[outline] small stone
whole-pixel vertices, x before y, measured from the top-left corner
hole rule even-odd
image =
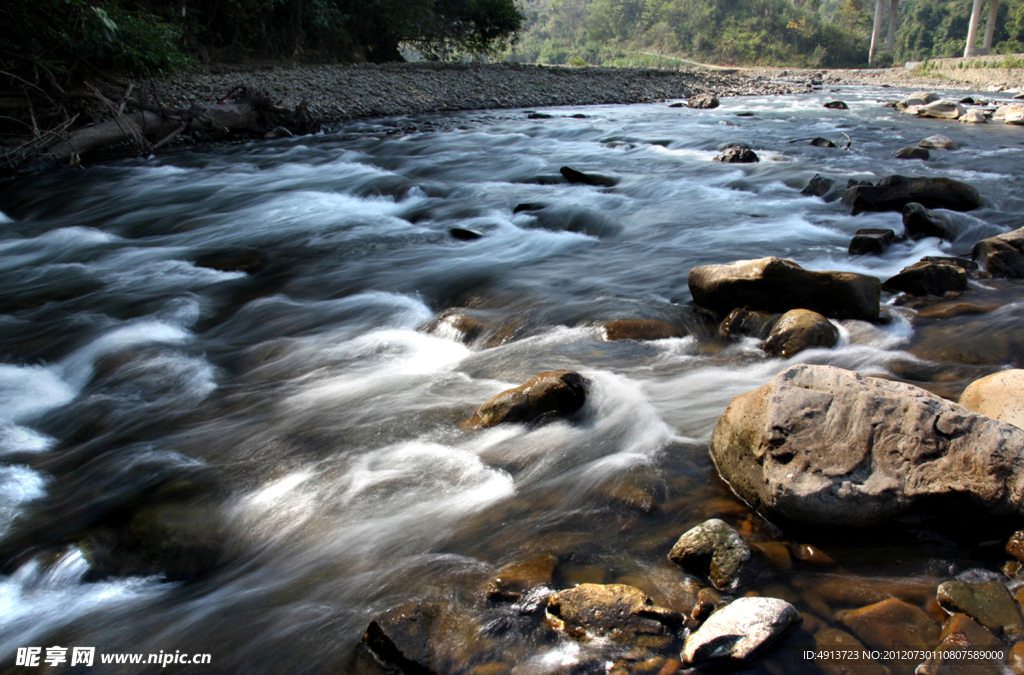
[[[541,373],[519,387],[504,391],[481,405],[471,418],[462,423],[462,427],[467,430],[491,427],[501,423],[541,424],[556,418],[566,417],[583,407],[587,394],[587,380],[574,371],[560,370]]]
[[[992,276],[1010,278],[1024,278],[1024,227],[1016,230],[985,239],[976,244],[972,252],[972,258]]]
[[[1006,552],[1015,558],[1019,561],[1024,562],[1024,530],[1017,530],[1009,539],[1006,546]]]
[[[720,590],[735,588],[741,571],[751,557],[750,549],[737,532],[721,519],[710,519],[683,534],[673,547],[668,556],[671,561],[681,567],[707,573],[713,585]]]
[[[708,618],[713,612],[723,606],[727,603],[718,592],[711,588],[704,587],[700,589],[693,607],[691,611],[691,618],[698,622],[702,622]]]
[[[1024,675],[1024,641],[1013,645],[1007,659],[1007,663],[1011,671],[1016,675]]]
[[[967,615],[1000,637],[1011,643],[1024,639],[1024,620],[1016,603],[1005,585],[997,581],[975,584],[959,581],[952,581],[941,584],[938,588],[937,597],[940,605],[949,612],[960,612]]]
[[[375,618],[370,624],[362,640],[364,645],[370,649],[383,663],[398,668],[401,672],[430,674],[437,672],[431,641],[431,635],[434,623],[442,611],[438,605],[427,603],[409,603],[390,610]]]
[[[1001,569],[1004,575],[1012,579],[1018,575],[1024,569],[1024,565],[1018,559],[1005,562]]]
[[[763,341],[767,338],[775,324],[782,315],[762,312],[745,308],[736,308],[719,325],[719,335],[733,339],[738,339],[742,337],[752,337]]]
[[[804,350],[817,347],[834,347],[839,341],[839,330],[826,318],[820,314],[806,309],[796,309],[785,313],[775,324],[763,347],[767,354],[783,358],[789,358]]]
[[[792,568],[792,561],[789,547],[781,542],[773,541],[769,542],[758,542],[750,544],[753,549],[760,553],[772,568],[779,570],[788,570]]]
[[[486,590],[486,597],[492,601],[516,602],[536,589],[550,587],[557,559],[554,555],[550,554],[522,562],[511,563],[502,567],[489,583]]]
[[[932,650],[933,655],[915,670],[915,675],[980,675],[984,673],[1001,673],[1000,658],[988,660],[964,652],[994,652],[1002,654],[1007,646],[987,630],[966,615],[957,613],[952,615],[945,621],[939,644]]]
[[[935,134],[924,139],[919,142],[918,147],[930,149],[957,150],[961,148],[961,145],[950,138],[942,134]]]
[[[849,255],[882,255],[896,240],[895,231],[888,229],[865,228],[857,230],[849,246]]]
[[[576,587],[553,594],[548,600],[546,614],[547,623],[554,630],[583,642],[603,638],[650,648],[662,648],[668,646],[674,638],[675,631],[682,623],[682,616],[668,609],[656,606],[644,592],[635,587],[619,584],[602,585],[598,584],[582,584]]]
[[[978,124],[987,123],[988,119],[982,110],[972,109],[968,109],[958,120],[959,123],[972,124]]]
[[[737,145],[733,145],[725,148],[720,155],[713,157],[714,161],[725,163],[755,163],[761,161],[756,153],[748,148]]]
[[[910,159],[925,160],[929,159],[929,152],[927,149],[915,146],[910,147],[904,147],[892,153],[892,156],[897,159]]]
[[[773,641],[802,620],[801,615],[790,603],[780,599],[763,597],[743,597],[715,611],[698,630],[687,636],[681,655],[683,663],[689,665],[712,661],[744,661]]]
[[[888,670],[875,660],[865,656],[867,650],[863,644],[847,632],[833,628],[824,628],[814,633],[815,646],[815,666],[826,675],[888,675]],[[859,655],[855,662],[844,657],[840,652]]]
[[[874,650],[928,649],[937,643],[941,632],[939,625],[920,608],[898,599],[892,598],[859,609],[837,612],[836,619],[845,626],[868,648]],[[912,663],[905,661],[883,661],[892,667],[893,675],[912,675],[918,663],[915,659]]]
[[[690,97],[688,101],[688,107],[696,109],[710,109],[717,108],[720,104],[718,97],[711,93],[704,92]]]
[[[842,110],[848,110],[849,108],[845,102],[841,101],[834,101],[823,104],[823,108]]]

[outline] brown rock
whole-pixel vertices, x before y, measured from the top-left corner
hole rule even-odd
[[[1023,228],[982,240],[976,244],[972,252],[972,258],[985,270],[994,277],[1017,278],[1024,278],[1024,228]]]
[[[849,245],[848,251],[850,255],[882,255],[896,240],[894,231],[890,229],[865,228],[857,230]]]
[[[511,563],[501,568],[496,575],[489,583],[486,592],[487,598],[492,601],[506,601],[515,602],[520,600],[532,591],[551,586],[553,574],[558,559],[553,555],[548,554],[527,561]]]
[[[868,525],[911,511],[927,502],[928,513],[934,514],[945,504],[951,515],[966,515],[964,497],[989,516],[1021,514],[1024,497],[1024,430],[973,413],[917,387],[861,375],[829,366],[796,365],[779,374],[764,386],[732,400],[712,434],[710,454],[720,474],[743,501],[766,515],[819,524]]]
[[[956,235],[954,229],[947,220],[927,209],[919,203],[912,202],[905,205],[902,212],[902,219],[905,235],[914,240],[919,240],[929,237],[937,237],[944,240],[951,241],[955,239]]]
[[[698,592],[697,597],[691,612],[691,618],[699,622],[703,622],[713,612],[727,603],[718,592],[713,589],[705,587]]]
[[[1013,644],[1024,639],[1024,619],[1017,604],[1005,585],[996,581],[975,584],[961,581],[952,581],[941,584],[938,588],[937,599],[942,608],[949,612],[960,612],[970,617],[999,637]]]
[[[1016,675],[1024,675],[1024,642],[1016,643],[1011,649],[1007,661],[1007,663],[1011,671]]]
[[[972,382],[964,391],[959,400],[959,404],[975,412],[1024,429],[1024,370],[1013,369],[995,373]]]
[[[796,309],[785,313],[774,326],[764,345],[764,351],[770,355],[785,358],[789,358],[806,349],[817,347],[833,347],[839,342],[839,331],[829,320],[816,312],[803,309]]]
[[[966,272],[959,267],[949,264],[920,261],[905,268],[899,273],[885,281],[882,286],[884,290],[891,292],[903,292],[913,296],[930,295],[942,295],[949,291],[961,292],[967,289],[968,284]]]
[[[897,150],[892,153],[892,158],[914,160],[925,160],[929,159],[930,155],[929,151],[925,148],[914,146],[909,147],[905,147]]]
[[[1006,552],[1018,560],[1024,562],[1024,530],[1017,530],[1009,539],[1006,545]]]
[[[861,655],[868,650],[862,643],[847,632],[833,628],[824,628],[814,633],[816,655],[814,661],[816,667],[826,675],[888,675],[889,671],[875,660],[868,658],[849,659],[835,654],[837,652],[848,652]],[[830,658],[833,654],[837,658]]]
[[[767,339],[776,321],[780,318],[781,314],[771,314],[745,308],[736,308],[719,324],[719,332],[721,336],[735,339],[742,337],[754,337],[762,340]]]
[[[582,584],[576,587],[553,594],[548,601],[546,616],[548,625],[555,630],[581,641],[603,638],[650,648],[661,648],[669,645],[674,638],[674,630],[682,624],[682,617],[671,610],[653,605],[651,599],[639,589],[629,586],[614,584],[610,585]]]
[[[756,542],[751,544],[751,548],[760,553],[772,568],[779,570],[788,570],[792,568],[792,561],[789,548],[785,543],[774,541],[768,542]]]
[[[624,319],[608,322],[603,327],[605,339],[610,341],[627,340],[657,340],[684,336],[684,334],[669,324],[655,320]]]
[[[969,617],[963,614],[954,614],[945,621],[938,646],[934,649],[935,655],[927,660],[917,671],[916,675],[982,675],[990,673],[996,675],[1003,672],[998,659],[990,660],[957,656],[957,652],[994,651],[1005,654],[1006,645],[992,634]]]
[[[889,599],[869,606],[837,613],[836,619],[845,626],[868,648],[874,650],[927,650],[939,642],[940,626],[918,607],[896,599]],[[919,661],[915,659],[908,661],[882,661],[892,669],[893,675],[913,675]]]
[[[713,585],[719,590],[733,588],[737,584],[741,571],[751,557],[750,549],[739,534],[725,522],[719,519],[710,519],[683,534],[675,544],[669,554],[669,560],[683,568],[707,574]]]
[[[567,416],[580,409],[585,403],[587,392],[587,380],[574,371],[560,370],[541,373],[519,387],[502,392],[481,405],[471,418],[462,423],[462,427],[467,430],[492,427],[500,423],[542,424],[553,419]]]
[[[946,178],[913,179],[900,176],[889,176],[880,181],[878,185],[856,185],[848,189],[843,196],[843,203],[853,215],[865,211],[902,211],[907,204],[913,202],[921,204],[926,208],[942,208],[957,211],[968,211],[978,208],[982,205],[979,193],[973,186]]]
[[[442,610],[438,605],[426,603],[409,603],[387,611],[372,621],[363,637],[363,644],[371,650],[377,658],[386,664],[397,668],[402,672],[428,675],[443,672],[443,666],[437,662],[437,657],[432,648],[432,632]]]
[[[793,546],[793,554],[799,560],[808,564],[819,566],[833,566],[837,564],[833,558],[816,547],[811,545],[803,544],[797,544]]]
[[[486,327],[485,323],[473,315],[471,310],[460,308],[450,308],[440,313],[423,327],[426,332],[468,344],[480,337]]]
[[[847,272],[816,272],[805,270],[791,260],[770,257],[756,260],[737,261],[729,264],[694,267],[689,271],[688,284],[695,304],[723,316],[737,307],[747,307],[766,312],[786,312],[793,309],[809,309],[831,318],[846,319],[877,320],[879,312],[880,282],[875,277]]]

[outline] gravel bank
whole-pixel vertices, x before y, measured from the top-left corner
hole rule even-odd
[[[720,96],[788,94],[802,89],[798,86],[770,81],[767,76],[732,74],[706,70],[684,70],[626,69],[593,67],[573,68],[510,64],[415,64],[307,66],[295,67],[268,66],[257,69],[203,69],[155,80],[153,84],[162,103],[180,105],[218,100],[234,87],[242,85],[267,93],[278,104],[291,109],[305,100],[314,116],[324,123],[352,118],[462,110],[578,105],[635,103],[687,97],[707,90]],[[142,89],[148,94],[152,93],[148,83]]]

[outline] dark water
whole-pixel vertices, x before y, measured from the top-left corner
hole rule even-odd
[[[885,278],[923,256],[965,253],[981,238],[1021,226],[1023,131],[1001,125],[972,126],[902,117],[878,105],[895,91],[853,89],[798,97],[729,99],[715,111],[671,110],[665,104],[548,110],[557,118],[537,121],[509,111],[352,123],[317,137],[219,147],[0,184],[0,662],[10,662],[18,646],[93,645],[101,652],[207,652],[213,663],[188,672],[350,673],[354,648],[373,615],[409,600],[443,601],[466,619],[456,649],[461,672],[496,661],[517,674],[565,672],[595,650],[553,638],[536,621],[482,601],[482,587],[500,565],[548,553],[559,556],[554,582],[562,588],[582,581],[633,583],[667,606],[687,611],[699,584],[664,558],[679,533],[716,514],[755,540],[819,545],[840,564],[765,570],[746,590],[791,599],[805,614],[804,629],[787,643],[794,648],[841,610],[896,596],[928,608],[936,583],[965,573],[984,579],[1002,563],[1001,540],[965,541],[922,529],[895,540],[780,532],[739,505],[714,475],[706,451],[711,430],[731,397],[759,386],[791,363],[767,358],[753,340],[725,346],[694,337],[644,343],[603,341],[599,323],[616,318],[655,318],[706,331],[690,307],[686,276],[692,266],[775,254],[810,268],[858,271]],[[989,311],[939,320],[893,304],[887,325],[843,322],[839,348],[803,352],[793,361],[825,363],[912,382],[954,397],[970,380],[1023,359],[1024,308],[1012,283],[972,284]],[[970,214],[952,214],[958,239],[897,244],[882,257],[850,257],[845,250],[856,228],[901,228],[899,213],[847,215],[841,205],[799,195],[815,172],[846,182],[898,173],[956,178],[976,185],[988,205]],[[192,581],[162,581],[157,569],[110,576],[93,553],[114,533],[142,527],[168,506],[204,542],[215,541],[213,570]],[[456,425],[486,398],[539,372],[575,368],[592,381],[591,397],[576,423],[464,433]],[[488,344],[463,345],[454,330],[425,333],[420,327],[448,307],[470,307],[492,327]],[[966,146],[923,163],[891,159],[890,153],[934,133],[945,133]],[[563,164],[618,178],[615,188],[575,186],[552,181]],[[725,165],[710,160],[726,142],[747,142],[762,158],[758,165]],[[815,672],[782,647],[758,661],[766,672]],[[820,135],[842,143],[852,138],[852,151],[811,147],[805,140]],[[456,226],[482,232],[478,241],[458,242],[447,231]],[[847,99],[851,111],[823,110],[822,102]],[[171,562],[188,567],[188,556],[168,543]],[[97,666],[96,672],[142,672],[139,667]],[[521,202],[545,207],[513,214]]]

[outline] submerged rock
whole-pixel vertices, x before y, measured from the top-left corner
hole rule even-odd
[[[810,141],[810,145],[818,147],[834,148],[838,147],[834,142],[828,139],[820,137],[816,137]]]
[[[900,272],[883,283],[883,289],[892,292],[903,292],[913,296],[930,295],[942,295],[948,291],[963,291],[967,289],[967,276],[964,270],[957,266],[948,264],[920,261],[905,268]]]
[[[824,108],[842,110],[848,110],[849,108],[845,102],[841,101],[831,101],[823,105]]]
[[[944,624],[939,643],[933,650],[933,655],[915,671],[915,675],[983,675],[987,673],[1002,673],[1001,659],[968,658],[963,652],[977,652],[1002,653],[1006,651],[1006,645],[990,632],[966,615],[957,613],[950,616]]]
[[[941,607],[951,613],[959,612],[968,616],[1009,643],[1015,643],[1024,639],[1024,619],[1016,602],[1005,585],[997,581],[976,584],[959,581],[951,581],[939,585],[937,592],[937,599]]]
[[[1024,429],[1024,369],[1011,369],[987,376],[973,382],[964,390],[959,399],[959,404],[972,411],[986,416]]]
[[[588,641],[602,638],[648,648],[662,648],[668,646],[674,639],[676,629],[682,625],[683,618],[672,610],[654,605],[649,596],[639,589],[628,585],[614,584],[606,585],[585,583],[573,588],[555,593],[548,599],[546,617],[549,626],[553,629],[581,641]]]
[[[684,334],[668,323],[656,320],[624,319],[607,322],[603,327],[605,339],[610,341],[627,340],[657,340],[684,336]]]
[[[930,156],[929,151],[925,148],[914,146],[902,148],[892,153],[892,157],[899,159],[922,160],[927,160]]]
[[[711,93],[705,92],[690,97],[687,104],[689,108],[700,109],[711,109],[716,108],[720,105],[720,101],[717,96]]]
[[[433,319],[422,327],[425,332],[461,342],[467,344],[479,338],[487,327],[485,323],[473,315],[472,311],[464,308],[449,308],[440,313]]]
[[[916,179],[899,176],[889,176],[876,186],[864,185],[857,185],[848,189],[843,197],[843,203],[853,215],[865,211],[901,211],[908,203],[917,202],[928,208],[941,208],[957,211],[968,211],[978,208],[982,205],[979,193],[973,186],[947,178],[938,178]]]
[[[745,308],[736,308],[720,323],[718,331],[720,336],[735,339],[742,337],[752,337],[762,340],[767,339],[772,329],[782,315],[778,313],[767,313]]]
[[[775,640],[793,626],[800,623],[802,618],[798,611],[789,603],[781,599],[764,597],[743,597],[715,611],[698,630],[687,636],[681,655],[684,664],[693,665],[711,661],[742,662]]]
[[[940,626],[927,614],[916,606],[901,600],[892,598],[859,609],[837,612],[836,619],[846,627],[869,649],[882,651],[917,650],[926,650],[937,644],[940,636]],[[883,663],[887,663],[895,675],[913,675],[919,659],[888,661],[883,657]]]
[[[695,304],[723,316],[737,307],[747,307],[766,312],[784,312],[794,309],[809,309],[832,318],[845,319],[877,320],[879,312],[880,284],[878,278],[854,273],[825,271],[819,272],[805,270],[791,260],[770,257],[756,260],[737,261],[729,264],[694,267],[689,271],[688,284]]]
[[[902,214],[902,219],[905,235],[915,241],[929,237],[936,237],[948,241],[955,239],[955,233],[948,221],[930,211],[920,204],[912,201],[904,206]]]
[[[362,639],[363,644],[382,662],[397,669],[403,673],[422,675],[440,674],[444,671],[432,649],[433,631],[434,625],[441,613],[441,606],[429,603],[408,603],[385,612],[374,619],[369,625]]]
[[[498,601],[517,602],[535,591],[551,586],[554,570],[558,561],[554,555],[549,554],[530,560],[508,564],[501,568],[488,584],[485,596],[492,601]]]
[[[764,351],[770,355],[785,358],[789,358],[806,349],[817,347],[833,347],[839,342],[839,331],[830,321],[819,313],[803,309],[796,309],[785,313],[774,326],[764,345]]]
[[[755,163],[760,161],[758,155],[752,150],[746,147],[739,145],[732,145],[727,147],[718,155],[713,158],[715,162],[732,163]]]
[[[568,370],[542,372],[519,387],[504,391],[488,400],[467,420],[460,425],[467,430],[491,427],[501,423],[521,423],[535,425],[572,414],[584,406],[587,394],[587,380],[577,373]]]
[[[875,524],[925,506],[929,516],[970,517],[970,507],[986,511],[990,517],[1024,514],[1024,430],[978,415],[917,387],[862,375],[830,366],[796,365],[781,373],[763,386],[733,399],[713,431],[709,452],[720,474],[740,498],[764,514],[807,523],[859,526]]]
[[[1023,228],[982,240],[975,245],[972,252],[973,260],[992,276],[1010,278],[1024,278],[1024,228]]]
[[[611,187],[619,183],[616,179],[596,174],[590,174],[579,171],[567,166],[564,166],[560,168],[561,175],[569,182],[575,184],[580,184],[598,187]]]
[[[961,148],[961,145],[945,135],[941,134],[936,134],[927,137],[919,142],[918,147],[930,149],[957,150]]]
[[[850,243],[848,251],[850,255],[882,255],[896,240],[895,231],[888,229],[865,228],[857,230]]]
[[[683,568],[703,574],[707,574],[713,585],[720,590],[730,589],[736,586],[743,567],[751,558],[750,549],[739,534],[725,522],[719,519],[711,519],[685,532],[675,544],[668,555],[671,561]]]
[[[824,628],[814,633],[815,649],[815,666],[826,675],[885,675],[889,675],[889,671],[875,660],[865,655],[866,647],[858,640],[847,632],[833,628]],[[857,654],[858,658],[854,661],[844,657],[848,654]]]
[[[477,240],[483,237],[481,233],[465,228],[454,227],[449,229],[449,234],[455,239],[461,241],[470,241]]]
[[[818,174],[815,174],[801,193],[806,196],[812,196],[823,197],[829,193],[835,182],[829,179],[825,178]]]

